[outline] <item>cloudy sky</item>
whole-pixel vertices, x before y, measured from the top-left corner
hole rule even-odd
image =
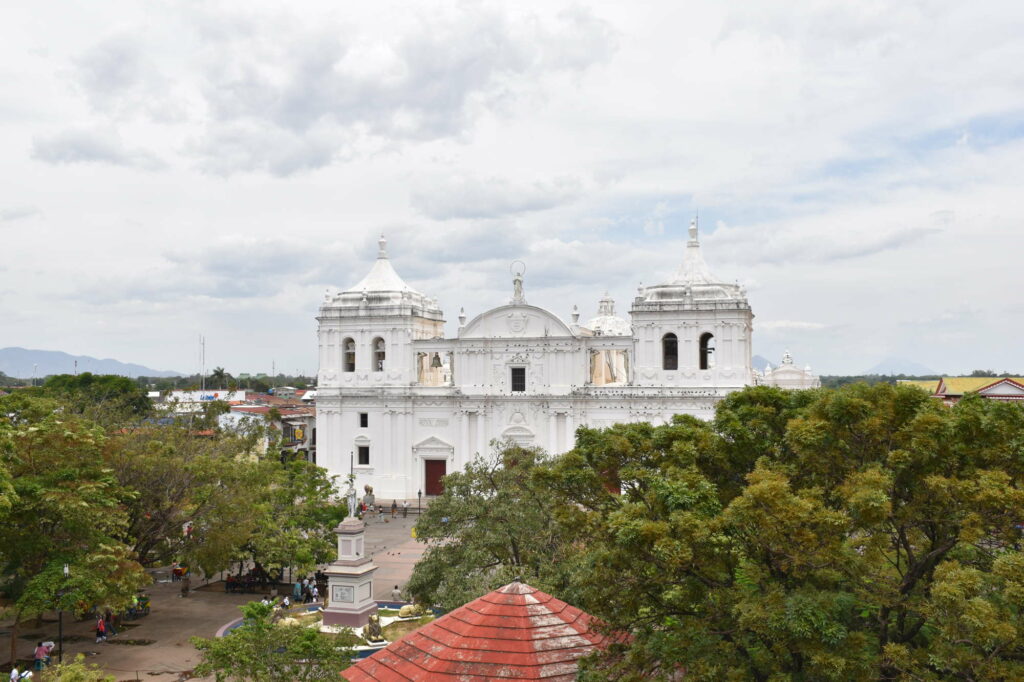
[[[534,3],[234,2],[4,2],[0,19],[0,345],[62,350],[184,371],[197,369],[197,336],[206,334],[208,363],[236,372],[316,370],[316,309],[325,289],[351,287],[373,263],[377,235],[387,233],[395,267],[415,288],[439,298],[452,327],[462,305],[470,316],[508,300],[510,260],[526,262],[526,297],[567,319],[574,303],[587,319],[607,288],[625,315],[638,284],[665,281],[681,261],[688,221],[699,210],[706,259],[721,279],[746,283],[755,314],[755,352],[777,361],[786,348],[821,373],[855,373],[895,356],[946,372],[986,368],[1022,372],[1024,200],[1024,2],[944,1]]]

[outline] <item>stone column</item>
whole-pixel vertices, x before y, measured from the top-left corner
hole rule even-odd
[[[356,628],[368,624],[370,615],[376,612],[378,607],[373,598],[373,578],[377,567],[365,552],[364,522],[350,515],[334,530],[338,536],[338,559],[327,567],[329,604],[323,611],[323,625],[338,625]]]

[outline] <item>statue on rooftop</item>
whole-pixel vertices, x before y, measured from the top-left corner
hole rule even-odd
[[[521,261],[516,260],[510,265],[510,270],[513,275],[513,296],[510,303],[515,305],[520,304],[526,304],[523,288],[523,276],[525,272],[525,264]]]

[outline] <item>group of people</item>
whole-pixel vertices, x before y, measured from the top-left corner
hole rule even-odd
[[[96,623],[96,643],[103,643],[107,642],[108,637],[116,637],[118,633],[115,626],[115,616],[109,608],[104,613],[98,616]]]
[[[305,578],[300,582],[296,582],[293,587],[292,596],[296,603],[302,603],[306,604],[320,601],[321,593],[319,584],[326,584],[326,576],[318,570],[314,576]]]
[[[396,500],[393,500],[390,508],[392,520],[396,518],[400,509],[403,518],[407,518],[410,506],[408,500],[403,500],[400,506]],[[384,505],[378,505],[368,504],[364,501],[360,506],[363,515],[372,514],[376,513],[380,519],[384,519],[385,509]]]

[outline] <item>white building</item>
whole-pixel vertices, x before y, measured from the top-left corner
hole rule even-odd
[[[509,302],[468,319],[460,312],[457,337],[444,339],[444,318],[437,301],[409,287],[392,268],[382,236],[377,260],[364,280],[339,294],[325,296],[319,315],[319,372],[317,401],[318,463],[334,474],[347,475],[352,460],[359,486],[369,482],[383,499],[440,493],[440,476],[461,468],[494,439],[537,445],[556,453],[571,449],[576,426],[604,427],[621,422],[666,422],[677,413],[712,418],[715,405],[727,393],[755,383],[751,362],[752,313],[743,287],[714,279],[701,256],[696,224],[690,224],[690,238],[680,268],[672,281],[640,289],[630,311],[631,323],[615,315],[613,301],[606,296],[600,300],[598,316],[581,326],[576,312],[568,324],[549,311],[527,303],[521,272],[513,277],[513,294]]]
[[[791,353],[787,350],[784,354],[780,365],[774,368],[769,364],[761,375],[756,377],[757,384],[787,389],[808,389],[820,387],[820,378],[813,374],[809,365],[802,369],[795,365]]]

